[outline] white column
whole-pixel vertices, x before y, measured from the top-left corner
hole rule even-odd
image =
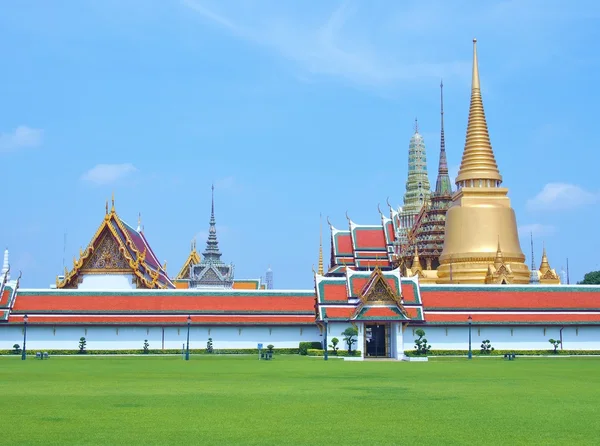
[[[402,359],[404,355],[403,338],[403,322],[392,323],[393,334],[392,338],[393,336],[395,346],[394,357],[399,360],[403,360]]]

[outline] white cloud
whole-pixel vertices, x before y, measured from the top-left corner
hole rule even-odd
[[[286,7],[281,3],[257,2],[251,7],[244,7],[238,3],[233,7],[225,2],[216,2],[193,0],[184,0],[183,4],[207,21],[219,27],[240,39],[264,47],[297,64],[306,74],[340,78],[357,84],[369,86],[383,86],[408,80],[451,78],[457,76],[468,78],[472,66],[467,52],[464,60],[428,61],[423,59],[423,54],[414,54],[414,46],[408,42],[409,33],[389,35],[390,30],[398,28],[390,26],[384,34],[381,28],[373,28],[373,23],[387,17],[364,18],[364,11],[344,3],[335,10],[321,11],[319,18],[306,17],[306,11],[299,14],[295,10],[281,11]],[[378,34],[377,42],[370,41],[364,36]],[[321,5],[317,10],[323,10]]]
[[[132,163],[125,163],[123,164],[99,164],[83,174],[81,178],[82,180],[98,185],[106,185],[111,184],[137,171],[137,169]]]
[[[348,81],[356,85],[371,87],[405,87],[417,81],[428,82],[456,78],[468,81],[470,77],[471,61],[468,46],[452,52],[456,41],[467,45],[474,24],[487,35],[498,35],[509,48],[517,47],[518,51],[511,51],[510,59],[521,69],[520,63],[530,63],[531,55],[555,57],[555,50],[548,42],[557,39],[556,24],[598,17],[600,9],[593,1],[584,8],[573,8],[558,0],[505,0],[501,2],[480,2],[474,5],[437,0],[414,2],[356,2],[351,0],[339,2],[311,2],[309,7],[299,8],[291,2],[272,0],[230,2],[215,0],[182,0],[182,4],[204,21],[245,42],[270,51],[301,68],[295,77],[310,82],[318,76]]]
[[[548,183],[543,188],[536,196],[527,202],[527,209],[532,211],[547,210],[565,210],[572,209],[591,204],[595,202],[600,198],[600,194],[587,191],[579,186],[565,183]]]
[[[531,233],[535,237],[540,237],[552,235],[556,232],[556,228],[551,225],[545,225],[537,223],[532,224],[528,224],[519,226],[518,229],[519,235],[522,237],[529,237]]]
[[[10,152],[25,148],[32,148],[40,146],[42,142],[43,130],[32,128],[25,126],[18,126],[13,132],[5,133],[0,133],[0,152]]]

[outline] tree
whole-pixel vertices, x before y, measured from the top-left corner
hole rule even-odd
[[[206,353],[213,353],[213,343],[212,338],[208,338],[206,349]]]
[[[579,282],[579,284],[593,285],[597,285],[600,284],[600,271],[592,271],[585,274],[583,281]]]
[[[357,341],[354,337],[358,336],[358,332],[357,328],[351,327],[347,327],[342,334],[344,336],[343,340],[345,341],[348,347],[348,354],[351,355],[352,353],[352,345],[356,343]]]
[[[420,355],[421,354],[428,354],[431,348],[431,345],[428,345],[427,340],[424,336],[425,336],[425,331],[422,329],[417,329],[415,332],[416,335],[419,336],[415,341],[415,345],[416,353]]]
[[[21,349],[19,344],[14,344],[13,347],[13,354],[19,354],[21,353]]]
[[[496,349],[491,346],[490,340],[484,340],[481,345],[481,354],[492,354],[490,353]]]
[[[335,355],[337,355],[337,350],[338,352],[339,347],[337,347],[339,340],[339,339],[335,337],[331,339],[331,344],[328,346],[332,348],[334,356]]]
[[[558,354],[558,348],[562,342],[563,341],[551,339],[549,341],[553,346],[554,350],[553,352],[554,354]]]
[[[79,354],[83,354],[87,352],[85,350],[86,348],[86,339],[85,337],[81,337],[79,341]]]
[[[147,339],[145,340],[144,341],[143,348],[143,352],[144,354],[148,354],[149,352],[149,343]]]

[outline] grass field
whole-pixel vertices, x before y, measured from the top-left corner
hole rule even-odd
[[[426,363],[324,361],[316,358],[276,356],[273,361],[259,361],[253,357],[221,357],[197,356],[186,362],[179,357],[55,357],[45,361],[0,357],[0,412],[3,444],[247,444],[488,444],[596,444],[600,435],[600,358],[518,358],[514,361],[493,358],[477,359],[436,359]]]

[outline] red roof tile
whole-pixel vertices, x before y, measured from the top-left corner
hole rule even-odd
[[[215,295],[177,294],[166,291],[155,294],[146,295],[140,293],[124,294],[117,291],[96,294],[80,292],[76,293],[65,293],[51,292],[42,294],[19,291],[13,309],[17,312],[82,312],[170,312],[192,312],[196,311],[213,312],[225,311],[234,313],[243,311],[254,312],[299,312],[314,313],[314,295],[298,296],[271,296],[260,294],[253,296],[241,294]]]
[[[471,313],[472,321],[473,324],[482,323],[545,323],[563,323],[592,322],[596,323],[600,322],[600,314],[585,313],[583,314],[561,314],[553,313],[531,314],[518,313],[492,314],[487,314]],[[425,316],[426,323],[456,323],[467,324],[467,316],[464,314],[448,313],[442,314],[433,314],[426,311]]]
[[[421,289],[422,300],[425,309],[448,308],[456,309],[460,308],[471,309],[521,309],[525,310],[536,309],[600,309],[600,291],[584,291],[565,288],[548,288],[540,287],[539,291],[535,289],[513,288],[478,290],[461,289],[451,290],[429,289],[424,285]]]

